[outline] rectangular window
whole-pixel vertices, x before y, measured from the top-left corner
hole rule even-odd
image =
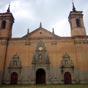
[[[6,27],[6,21],[2,21],[1,25],[1,29],[5,29]]]
[[[76,23],[77,27],[81,27],[80,19],[76,19]]]

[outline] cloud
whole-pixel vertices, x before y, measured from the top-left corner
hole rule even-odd
[[[11,4],[12,7],[11,8],[13,13],[16,18],[20,20],[21,19],[28,19],[33,20],[37,17],[35,17],[32,9],[30,8],[32,8],[29,4],[29,7],[26,2],[23,1],[25,0],[20,1],[22,0],[14,0],[16,1],[12,1]]]
[[[70,32],[69,28],[70,30],[69,25],[67,19],[61,19],[63,20],[58,20],[60,21],[56,22],[56,24],[55,24],[51,27],[55,29],[55,33],[60,36],[70,36]]]
[[[64,3],[63,0],[9,0],[10,1],[6,0],[0,0],[0,12],[6,12],[8,6],[10,2],[11,1],[11,11],[15,19],[15,22],[13,28],[13,37],[19,37],[17,36],[21,37],[22,36],[26,33],[28,26],[31,31],[32,31],[36,29],[38,26],[39,28],[39,23],[42,22],[44,28],[49,29],[47,30],[51,30],[54,26],[55,30],[55,33],[61,36],[69,36],[70,34],[70,26],[68,21],[68,17],[69,13],[72,9],[72,1],[70,0],[64,0]],[[88,0],[75,0],[75,3],[74,1],[77,10],[82,10],[84,14],[84,20],[85,26],[87,30],[87,34],[88,32],[88,27],[87,12],[88,4],[87,6]]]

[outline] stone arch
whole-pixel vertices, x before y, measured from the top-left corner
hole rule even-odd
[[[10,84],[17,84],[18,80],[18,74],[16,72],[12,72],[14,73],[11,73]]]
[[[36,72],[36,84],[46,84],[46,73],[44,69],[38,69]]]
[[[65,72],[64,75],[64,83],[67,84],[71,84],[72,82],[72,80],[70,72]]]

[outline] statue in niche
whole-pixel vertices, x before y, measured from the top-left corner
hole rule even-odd
[[[39,58],[42,59],[42,55],[40,53]]]
[[[43,62],[42,55],[41,53],[39,56],[39,63],[42,63]]]
[[[65,65],[68,65],[69,64],[68,60],[66,60],[64,61]]]

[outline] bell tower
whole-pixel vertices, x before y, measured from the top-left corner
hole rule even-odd
[[[0,38],[11,38],[12,34],[12,27],[14,22],[14,18],[11,12],[10,11],[10,4],[9,6],[6,13],[0,13]]]
[[[0,55],[0,85],[2,83],[3,85],[4,81],[5,71],[6,62],[6,58],[8,46],[8,41],[11,37],[12,33],[12,26],[14,22],[14,18],[11,12],[10,11],[10,4],[7,10],[8,11],[4,13],[0,13],[0,52],[1,50]]]
[[[72,11],[70,13],[68,19],[69,17],[69,21],[71,29],[71,36],[86,36],[86,31],[84,25],[83,16],[82,11],[77,11],[74,5],[74,3],[72,3],[73,7]]]

